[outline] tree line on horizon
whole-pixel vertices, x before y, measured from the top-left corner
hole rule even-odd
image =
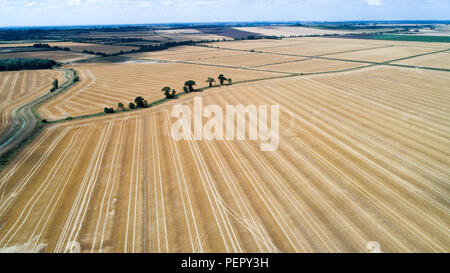
[[[58,64],[53,60],[48,59],[28,58],[9,58],[7,59],[1,59],[0,62],[0,71],[14,71],[25,70],[46,69],[50,69]]]

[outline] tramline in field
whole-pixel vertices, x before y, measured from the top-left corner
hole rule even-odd
[[[374,67],[344,73],[262,81],[214,89],[200,94],[205,105],[280,104],[280,146],[276,151],[267,153],[259,150],[260,142],[247,140],[201,141],[189,140],[175,141],[170,134],[171,125],[177,120],[169,116],[175,103],[194,108],[193,97],[182,97],[175,102],[140,111],[50,126],[6,168],[0,181],[1,202],[0,211],[0,248],[27,246],[32,250],[53,252],[365,252],[368,242],[377,240],[386,252],[448,252],[447,173],[449,122],[447,115],[449,96],[445,84],[448,72],[430,71],[391,67]]]

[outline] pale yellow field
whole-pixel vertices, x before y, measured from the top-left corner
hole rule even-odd
[[[337,54],[332,55],[333,58],[337,58],[355,60],[368,61],[377,62],[381,62],[388,61],[421,54],[436,51],[436,49],[429,48],[415,47],[406,47],[394,46],[396,47],[391,47],[352,52]]]
[[[271,39],[249,40],[241,40],[233,41],[217,42],[205,44],[211,47],[228,48],[242,50],[247,50],[256,49],[254,50],[265,48],[275,47],[280,46],[278,47],[293,45],[297,45],[299,46],[313,42],[311,40],[307,40],[304,38],[296,38],[294,39],[289,39],[275,40]]]
[[[238,56],[249,55],[251,52],[241,52],[229,50],[225,50],[210,48],[202,47],[185,46],[179,47],[162,51],[152,52],[146,52],[129,54],[125,55],[133,58],[144,59],[174,60],[180,60],[184,61],[191,60],[199,60],[213,58],[223,57]]]
[[[440,53],[418,57],[401,61],[395,62],[393,63],[398,64],[411,65],[418,66],[433,67],[437,68],[450,69],[450,51]]]
[[[0,135],[4,134],[15,120],[14,110],[23,105],[44,94],[49,91],[52,86],[53,79],[58,79],[60,84],[64,81],[62,73],[56,70],[32,70],[30,71],[22,71],[0,72]]]
[[[32,46],[35,44],[33,43],[13,43],[9,44],[7,43],[5,44],[0,44],[0,47],[27,47]]]
[[[260,66],[277,63],[297,61],[303,59],[300,57],[296,57],[277,55],[262,53],[252,53],[250,54],[241,55],[220,57],[204,59],[199,60],[199,62],[204,63],[220,65],[240,66],[245,67],[255,67]]]
[[[34,58],[49,59],[53,60],[57,62],[67,62],[79,60],[88,58],[94,56],[94,55],[78,53],[65,51],[35,51],[33,52],[24,52],[10,53],[0,54],[0,59],[13,58]]]
[[[207,86],[206,79],[213,76],[216,80],[221,73],[237,81],[265,78],[284,75],[277,73],[243,70],[219,67],[174,63],[153,63],[149,64],[143,63],[123,63],[121,64],[106,64],[74,65],[73,68],[77,70],[82,82],[73,89],[42,105],[39,109],[39,113],[44,117],[50,120],[65,118],[69,116],[73,116],[102,112],[105,106],[117,108],[117,103],[122,101],[127,107],[129,102],[133,102],[136,96],[142,96],[150,102],[165,98],[161,88],[169,86],[179,92],[183,92],[183,86],[186,81],[191,79],[195,81],[199,87]]]
[[[370,49],[379,50],[379,48],[384,48],[387,46],[379,45],[365,44],[343,43],[334,43],[332,38],[328,42],[312,43],[301,45],[290,45],[278,47],[276,46],[268,48],[260,49],[265,52],[284,53],[288,54],[292,54],[312,56],[323,55],[327,55],[340,52],[344,52],[356,50],[358,52],[365,52]]]
[[[415,42],[392,41],[361,39],[326,38],[315,37],[306,37],[302,38],[293,38],[278,40],[255,40],[233,41],[209,43],[208,45],[213,47],[237,49],[240,50],[249,50],[253,49],[258,50],[282,53],[299,54],[307,55],[311,54],[315,55],[322,54],[330,54],[332,53],[375,48],[381,48],[391,46],[396,46],[396,49],[400,47],[413,48],[427,50],[439,50],[449,48],[448,43],[437,43]]]
[[[160,36],[158,37],[163,37],[171,40],[172,41],[177,41],[190,40],[194,41],[209,40],[231,40],[231,38],[219,35],[203,33],[202,32],[195,29],[169,29],[167,30],[156,30],[155,33]]]
[[[70,42],[57,42],[55,43],[49,43],[50,46],[57,46],[61,47],[66,48],[66,47],[71,49],[71,51],[80,52],[84,50],[90,50],[96,52],[102,52],[107,54],[118,53],[122,51],[126,52],[135,49],[135,50],[139,49],[138,47],[124,46],[103,45],[101,44],[82,43]]]
[[[268,36],[283,36],[290,37],[288,36],[313,35],[336,34],[341,34],[350,33],[350,31],[344,31],[326,30],[311,28],[301,27],[279,26],[274,26],[272,27],[234,27],[236,29],[244,31],[257,33]]]
[[[282,36],[286,37],[295,36],[321,35],[340,34],[352,34],[365,32],[366,33],[381,32],[386,31],[390,31],[393,29],[370,29],[348,30],[330,30],[324,29],[303,27],[297,26],[267,26],[265,27],[235,27],[235,29],[256,33],[268,36],[275,36],[279,37]]]
[[[378,241],[383,252],[450,252],[449,184],[450,92],[447,72],[382,67],[338,74],[269,80],[214,89],[201,94],[205,105],[280,104],[280,147],[274,152],[260,152],[259,141],[174,141],[167,132],[176,119],[168,117],[173,105],[179,103],[192,107],[192,96],[147,110],[50,126],[3,171],[0,180],[0,248],[16,250],[25,245],[29,251],[62,252],[368,252],[368,242]]]
[[[308,59],[296,62],[291,62],[282,64],[268,65],[259,68],[269,70],[286,72],[297,73],[307,73],[322,72],[342,70],[352,68],[367,66],[366,64],[351,62],[335,61],[331,60],[319,59]]]

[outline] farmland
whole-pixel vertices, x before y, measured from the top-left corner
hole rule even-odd
[[[79,60],[88,58],[94,56],[94,55],[63,51],[59,50],[51,51],[36,51],[26,52],[8,53],[4,53],[0,54],[0,59],[15,58],[32,58],[49,59],[53,60],[57,62],[67,62]]]
[[[36,70],[34,71],[6,72],[0,72],[0,136],[4,134],[9,128],[16,118],[13,113],[19,106],[24,104],[49,91],[52,85],[53,80],[57,79],[62,83],[62,73],[55,70]]]
[[[7,47],[30,47],[34,45],[34,43],[3,43],[5,44],[1,43],[0,44],[0,48]]]
[[[56,42],[54,43],[49,43],[49,45],[53,47],[56,46],[64,48],[68,48],[72,51],[81,53],[85,50],[97,52],[100,52],[108,54],[118,53],[122,51],[126,52],[139,49],[138,47],[124,46],[116,46],[97,44],[84,43],[66,42]]]
[[[281,136],[279,149],[271,153],[259,152],[259,141],[174,141],[167,133],[175,119],[169,117],[172,103],[155,108],[127,114],[50,126],[5,169],[1,180],[0,233],[0,247],[14,249],[24,245],[30,249],[51,252],[338,252],[364,252],[368,241],[378,240],[386,252],[448,252],[448,181],[449,133],[447,72],[425,71],[418,73],[411,69],[381,67],[346,73],[261,81],[212,90],[201,95],[205,104],[279,104],[282,110],[280,122]],[[192,106],[192,96],[177,101]]]
[[[408,41],[427,42],[449,43],[450,43],[450,38],[446,32],[445,34],[447,35],[439,36],[442,34],[438,33],[434,33],[434,35],[384,35],[371,37],[371,39],[383,40],[400,41]]]
[[[104,107],[116,107],[118,102],[126,103],[131,102],[138,96],[143,96],[150,102],[165,98],[161,90],[164,86],[169,86],[182,93],[184,82],[191,79],[197,82],[199,87],[206,86],[206,78],[211,77],[217,77],[221,72],[237,81],[271,77],[283,74],[260,71],[251,71],[228,68],[206,66],[178,63],[122,63],[120,64],[94,64],[73,66],[78,72],[82,82],[70,92],[65,93],[46,103],[39,109],[39,113],[44,117],[50,120],[66,118],[68,116],[75,116],[102,112]]]
[[[394,63],[409,65],[434,67],[446,69],[450,69],[450,54],[447,50],[447,52],[434,54],[430,55],[422,56],[405,60],[399,61]]]
[[[294,36],[319,35],[330,34],[343,34],[347,32],[340,30],[328,30],[313,28],[302,27],[290,26],[275,26],[273,27],[237,27],[234,29],[256,33],[268,36],[287,36],[285,37]]]
[[[394,47],[388,48],[365,50],[363,51],[344,53],[338,54],[334,54],[333,57],[336,58],[365,61],[382,62],[391,60],[396,59],[404,58],[405,57],[418,55],[435,51],[436,50],[431,48],[411,47]]]
[[[0,252],[357,252],[368,252],[368,242],[380,242],[382,252],[450,252],[449,213],[450,101],[448,44],[437,43],[308,37],[278,40],[268,39],[206,43],[199,46],[180,46],[161,51],[132,53],[119,56],[122,62],[95,61],[65,64],[62,69],[74,69],[81,81],[41,104],[36,112],[51,122],[9,162],[0,174]],[[260,149],[261,140],[174,140],[170,134],[171,127],[178,120],[170,115],[175,104],[182,104],[192,111],[194,98],[202,98],[205,106],[213,104],[224,110],[227,105],[280,105],[280,138],[278,150],[263,153]],[[49,89],[53,78],[63,80],[61,71],[0,72],[0,93],[3,128],[10,123],[16,99],[31,100]],[[126,105],[140,95],[151,102],[163,99],[162,87],[169,86],[180,92],[186,80],[194,80],[203,92],[193,92],[148,108],[108,115],[82,116],[102,112],[104,107],[117,108],[118,101]],[[207,88],[206,78],[222,74],[233,79],[233,85]],[[209,35],[194,29],[155,30],[162,36],[193,35]],[[250,123],[250,113],[245,119],[249,123],[246,133],[258,125]],[[119,35],[91,32],[85,35]],[[210,118],[200,118],[204,124]],[[66,117],[78,117],[71,121]]]
[[[364,64],[351,62],[336,61],[332,60],[316,59],[304,59],[296,62],[292,62],[277,64],[273,64],[266,65],[260,68],[268,69],[276,71],[288,72],[293,73],[312,73],[342,70],[360,67],[364,67]]]
[[[240,52],[230,52],[230,51],[211,48],[199,47],[186,46],[182,46],[162,51],[127,54],[127,56],[139,59],[145,59],[174,60],[178,60],[182,61],[189,60],[195,60],[211,58],[232,56],[248,54],[248,52],[244,53]]]

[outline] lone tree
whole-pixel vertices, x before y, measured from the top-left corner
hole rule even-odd
[[[186,81],[184,85],[187,87],[188,87],[189,91],[189,92],[193,92],[194,90],[193,86],[197,85],[196,84],[195,81],[191,80],[187,80],[189,81]]]
[[[215,79],[211,77],[207,77],[209,78],[205,81],[209,83],[209,87],[213,87],[212,86],[215,81]]]
[[[113,113],[115,112],[113,108],[110,108],[106,107],[105,106],[104,111],[106,114]]]
[[[227,80],[227,78],[222,74],[221,73],[218,77],[219,81],[220,79],[220,84],[223,85],[225,80]]]
[[[229,85],[232,85],[232,79],[230,78],[228,78],[227,81]]]
[[[160,91],[164,92],[165,95],[167,99],[171,99],[175,98],[176,92],[175,90],[170,88],[170,87],[167,86],[161,89],[163,90]]]
[[[131,109],[131,110],[136,108],[136,105],[132,102],[130,102],[129,105],[129,109]]]
[[[125,107],[123,103],[119,102],[118,104],[118,108],[123,111],[125,110]]]
[[[140,96],[135,98],[135,102],[137,106],[138,107],[142,108],[146,108],[150,106],[149,103],[142,97]]]
[[[55,79],[53,82],[53,86],[54,90],[57,90],[59,86],[58,83],[58,79]]]

